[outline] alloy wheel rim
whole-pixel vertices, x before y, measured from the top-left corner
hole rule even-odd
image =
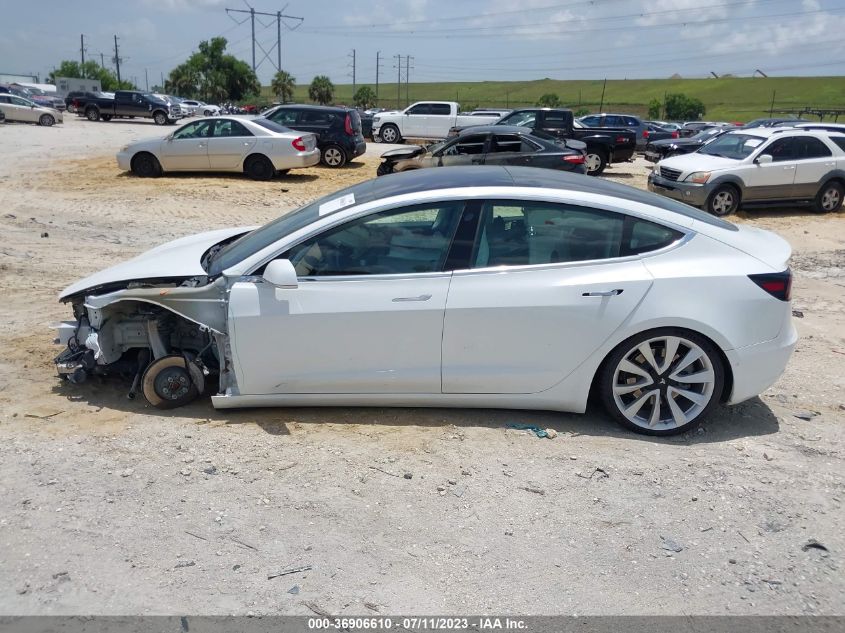
[[[588,154],[586,157],[586,162],[588,171],[595,171],[599,169],[601,165],[601,158],[596,154]]]
[[[385,142],[390,143],[395,142],[396,135],[393,129],[389,127],[382,131],[382,138]]]
[[[663,336],[650,339],[636,345],[625,354],[614,371],[612,388],[614,401],[621,414],[630,422],[641,428],[652,430],[665,430],[678,428],[695,420],[709,404],[714,392],[716,379],[713,364],[704,350],[692,341],[679,336]]]
[[[325,157],[326,163],[332,166],[336,166],[340,164],[341,158],[340,151],[335,148],[328,148],[325,153]]]
[[[832,188],[825,192],[822,199],[822,205],[823,209],[829,211],[834,209],[838,207],[840,200],[839,190]]]
[[[721,192],[715,196],[712,204],[714,211],[720,213],[725,213],[729,211],[733,204],[733,196],[728,192]]]

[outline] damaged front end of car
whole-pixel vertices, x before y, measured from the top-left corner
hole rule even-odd
[[[172,242],[78,282],[64,291],[59,299],[72,305],[74,320],[58,324],[56,342],[65,348],[54,359],[58,375],[77,385],[93,375],[119,375],[133,377],[128,396],[132,400],[140,390],[149,402],[158,408],[171,408],[183,405],[205,391],[206,383],[216,376],[221,393],[235,385],[227,333],[227,279],[222,275],[212,278],[204,274],[209,260],[222,248],[244,233],[244,229],[211,232]],[[169,276],[169,270],[185,271],[183,276]],[[135,278],[144,270],[148,275]]]

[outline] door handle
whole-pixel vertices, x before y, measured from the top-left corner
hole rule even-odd
[[[419,302],[428,301],[433,296],[430,294],[424,294],[414,297],[401,297],[393,298],[391,302]]]
[[[784,166],[783,169],[786,170],[794,170],[795,168],[795,166]]]
[[[244,146],[248,146],[251,144],[248,142],[244,142],[243,144]]]
[[[623,291],[623,289],[615,289],[611,290],[599,291],[588,292],[582,293],[582,296],[587,297],[607,297],[620,295]]]

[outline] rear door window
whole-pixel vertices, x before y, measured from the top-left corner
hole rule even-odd
[[[297,121],[299,113],[299,110],[295,109],[284,108],[276,111],[268,118],[282,126],[293,126]]]
[[[447,116],[451,114],[451,107],[447,104],[430,104],[430,114],[435,115],[445,115]]]
[[[806,136],[802,136],[793,138],[796,148],[796,159],[800,160],[809,159],[830,157],[832,154],[831,150],[820,140],[814,137]]]
[[[226,119],[221,120],[216,120],[213,135],[215,137],[248,137],[253,135],[244,125],[237,121]]]
[[[333,123],[337,116],[332,112],[317,110],[303,110],[299,120],[301,124],[327,127]]]

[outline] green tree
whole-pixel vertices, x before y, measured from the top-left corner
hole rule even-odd
[[[353,96],[353,100],[356,106],[360,108],[368,108],[374,106],[376,103],[376,95],[374,90],[368,86],[362,86],[357,90]]]
[[[57,77],[80,78],[96,79],[100,81],[101,86],[104,91],[112,91],[122,89],[133,89],[134,85],[130,82],[125,80],[118,82],[116,76],[112,71],[101,66],[92,60],[86,61],[83,67],[78,61],[63,60],[58,67],[49,73],[49,82],[55,83]]]
[[[537,105],[541,107],[558,107],[561,105],[561,101],[558,95],[554,93],[546,93],[541,96],[537,101]]]
[[[201,41],[196,52],[191,55],[186,61],[173,69],[165,82],[165,89],[169,92],[185,97],[202,99],[207,101],[240,100],[247,94],[260,92],[260,85],[256,76],[248,64],[226,53],[227,40],[221,36],[207,41]]]
[[[706,110],[705,106],[699,99],[689,97],[684,94],[677,93],[667,95],[665,106],[665,115],[667,119],[679,121],[684,120],[695,120],[699,119],[705,114]]]
[[[323,105],[331,103],[333,99],[334,86],[328,77],[320,74],[313,79],[309,87],[308,93],[311,100]]]
[[[648,117],[651,119],[659,119],[661,115],[662,105],[659,99],[653,98],[655,99],[650,100],[648,106]]]
[[[271,88],[273,93],[282,103],[286,103],[292,101],[295,87],[295,78],[289,73],[283,70],[279,70],[275,75],[271,83]]]
[[[588,108],[582,107],[577,109],[574,113],[574,117],[578,118],[590,114],[590,110]]]

